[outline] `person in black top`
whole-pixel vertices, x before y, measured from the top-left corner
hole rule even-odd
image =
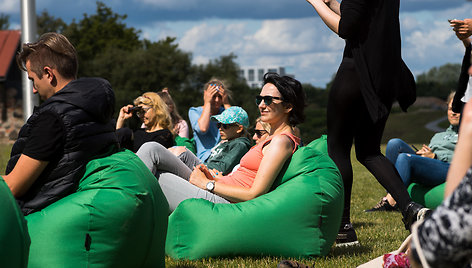
[[[28,73],[28,77],[33,83],[33,93],[38,94],[43,101],[41,105],[34,108],[33,113],[19,132],[19,136],[12,148],[11,157],[7,164],[6,174],[3,178],[16,198],[22,210],[25,215],[35,212],[72,193],[76,190],[83,170],[88,161],[99,155],[103,155],[118,148],[114,127],[111,121],[115,102],[114,94],[109,83],[105,80],[98,78],[85,78],[77,79],[78,64],[76,51],[72,44],[63,35],[55,33],[46,33],[40,37],[38,41],[34,43],[23,44],[22,49],[17,56],[17,61],[20,68]]]
[[[157,142],[167,148],[171,147],[175,145],[174,136],[172,131],[173,127],[171,118],[166,104],[158,94],[154,92],[147,92],[134,100],[134,110],[132,105],[128,105],[121,108],[116,124],[118,138],[122,147],[129,149],[135,152],[145,143],[151,141]],[[124,122],[132,117],[134,111],[143,123],[143,127],[133,131],[130,129],[124,127]]]
[[[345,198],[344,211],[336,244],[350,245],[358,243],[356,234],[350,220],[350,201],[353,177],[350,154],[353,141],[355,145],[357,159],[372,173],[381,184],[397,201],[402,212],[406,230],[415,221],[423,207],[412,201],[396,169],[380,152],[380,142],[392,104],[396,99],[404,111],[416,100],[416,91],[414,77],[402,60],[399,17],[399,0],[380,0],[376,1],[360,0],[343,0],[341,4],[334,0],[307,0],[314,8],[328,27],[346,41],[343,58],[330,91],[327,110],[328,152],[340,171],[344,182]]]

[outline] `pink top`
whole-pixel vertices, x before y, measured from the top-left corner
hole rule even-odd
[[[263,157],[262,151],[263,147],[271,141],[273,137],[269,137],[267,140],[254,146],[242,157],[240,162],[240,166],[237,170],[226,176],[221,177],[218,181],[229,185],[241,186],[245,188],[250,188],[253,183],[260,165],[261,161]],[[279,135],[286,135],[292,140],[295,145],[292,154],[296,151],[297,148],[300,143],[300,139],[292,134],[287,133],[283,133]]]

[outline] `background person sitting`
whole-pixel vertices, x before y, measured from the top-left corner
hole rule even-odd
[[[114,93],[108,81],[98,78],[83,78],[77,79],[78,63],[76,50],[66,37],[57,33],[46,33],[41,36],[37,42],[22,45],[22,49],[17,56],[17,61],[20,68],[28,73],[28,77],[33,83],[33,93],[38,94],[43,101],[41,105],[35,108],[33,113],[19,132],[19,136],[12,148],[11,157],[7,165],[6,174],[3,178],[16,198],[22,210],[25,215],[38,211],[66,196],[73,193],[78,186],[79,179],[86,165],[91,159],[108,152],[118,145],[112,121],[112,117],[115,103]]]
[[[197,156],[201,161],[205,161],[210,156],[212,148],[217,145],[221,139],[216,122],[211,121],[211,116],[220,114],[225,109],[230,107],[229,101],[228,90],[221,80],[213,79],[205,84],[203,93],[204,105],[197,107],[191,107],[188,112],[189,118],[193,131],[193,136],[196,146]]]
[[[246,111],[240,107],[236,106],[231,106],[220,114],[212,117],[212,120],[219,122],[217,123],[220,133],[221,139],[220,143],[211,150],[211,154],[207,160],[203,162],[209,169],[213,169],[216,173],[225,175],[231,172],[234,167],[239,163],[243,155],[247,153],[251,146],[251,142],[247,130],[249,126],[249,119]],[[195,155],[183,146],[169,148],[169,150],[191,169],[190,171],[196,166],[203,163]]]
[[[179,113],[174,101],[173,100],[167,88],[164,88],[163,90],[157,93],[166,104],[168,108],[168,111],[171,117],[172,123],[174,127],[173,132],[177,135],[184,138],[189,138],[189,130],[187,122],[183,119]]]
[[[449,167],[454,152],[458,137],[458,131],[460,114],[452,111],[452,101],[455,94],[453,91],[447,98],[448,109],[447,114],[448,120],[450,124],[446,131],[435,134],[431,140],[429,146],[424,145],[420,150],[416,150],[400,139],[392,139],[388,142],[386,150],[386,156],[395,166],[405,185],[408,186],[413,181],[432,186],[440,184],[445,181]],[[371,209],[365,211],[367,212],[384,211],[391,211],[396,210],[396,202],[389,193],[378,204]]]
[[[262,121],[260,116],[256,119],[256,123],[254,128],[254,132],[253,139],[257,145],[260,142],[264,141],[269,135],[270,131],[270,126],[269,124]]]
[[[157,93],[153,92],[147,92],[134,100],[134,106],[137,107],[133,110],[133,105],[128,105],[121,108],[116,124],[118,138],[122,147],[129,149],[135,152],[145,143],[151,141],[157,142],[168,148],[174,145],[174,137],[172,131],[173,128],[170,114],[168,112],[166,103],[161,99]],[[134,131],[124,127],[125,121],[132,117],[134,111],[142,122],[145,128],[140,128]]]
[[[157,176],[160,185],[169,203],[171,212],[184,200],[191,198],[203,198],[215,203],[239,202],[249,200],[268,192],[285,162],[297,149],[300,139],[293,134],[293,126],[304,121],[305,94],[300,82],[290,77],[285,76],[281,77],[277,74],[269,73],[264,76],[264,85],[259,96],[255,97],[258,105],[262,120],[270,125],[271,129],[270,136],[264,141],[251,148],[242,158],[238,169],[229,175],[216,179],[211,172],[203,165],[197,166],[190,175],[189,180],[169,172],[158,172],[159,170],[153,170]],[[147,163],[143,160],[148,167],[155,167],[155,163]],[[161,157],[157,160],[165,161],[166,157]],[[146,144],[141,147],[144,151]],[[136,154],[140,156],[140,151]]]
[[[414,225],[412,229],[412,240],[410,244],[409,259],[413,267],[470,267],[472,264],[472,221],[472,216],[470,212],[472,209],[472,103],[468,102],[465,106],[462,115],[462,121],[459,132],[460,133],[453,159],[447,176],[444,201],[422,223]],[[420,262],[422,266],[417,266]]]

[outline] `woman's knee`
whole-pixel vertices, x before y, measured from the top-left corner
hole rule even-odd
[[[142,145],[139,149],[137,153],[138,154],[139,152],[144,153],[158,152],[163,150],[167,150],[164,146],[156,142],[152,141],[153,142],[147,142]]]
[[[390,139],[387,144],[387,151],[389,148],[392,149],[397,147],[401,144],[404,143],[403,140],[402,140],[398,138],[392,138],[394,139]]]

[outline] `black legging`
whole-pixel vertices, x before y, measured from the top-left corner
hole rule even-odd
[[[350,204],[353,179],[353,175],[350,157],[350,153],[353,142],[355,144],[356,156],[359,162],[363,164],[375,177],[384,188],[394,197],[402,211],[406,208],[411,199],[395,167],[380,151],[380,145],[381,139],[388,116],[379,120],[374,124],[370,117],[360,90],[359,78],[354,66],[352,59],[344,59],[337,73],[329,94],[327,113],[328,139],[328,152],[340,171],[343,179],[345,197],[342,224],[350,223]],[[390,110],[391,107],[386,107]]]

